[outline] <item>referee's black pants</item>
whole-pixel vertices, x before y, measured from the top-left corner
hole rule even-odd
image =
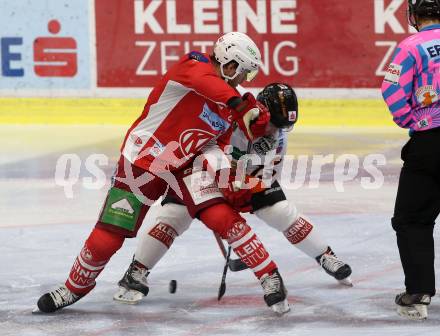
[[[435,295],[434,249],[433,232],[435,221],[440,212],[440,127],[429,131],[416,132],[402,149],[402,158],[404,162],[400,176],[392,224],[397,236],[397,243],[404,272],[406,290],[409,294],[422,293]]]

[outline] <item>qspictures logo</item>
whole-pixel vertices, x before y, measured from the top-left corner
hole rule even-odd
[[[386,157],[379,153],[372,153],[362,157],[354,154],[300,155],[296,156],[290,155],[285,155],[278,169],[277,180],[284,190],[298,190],[302,188],[317,189],[324,184],[332,184],[336,192],[344,192],[347,184],[359,184],[362,189],[369,190],[380,189],[386,181],[381,168],[387,165]],[[92,154],[84,161],[76,154],[64,154],[57,161],[55,172],[55,183],[64,189],[64,193],[67,198],[73,198],[77,187],[81,186],[86,189],[94,190],[106,188],[107,180],[104,168],[109,166],[109,158],[103,154]],[[273,157],[262,158],[254,154],[245,154],[237,161],[235,166],[246,169],[248,161],[264,170],[272,172],[274,168]],[[152,180],[153,175],[135,178],[128,164],[124,167],[128,176],[121,181],[131,186],[133,194],[142,195],[140,188]],[[201,182],[198,174],[194,174],[187,179],[194,194],[202,192],[201,188],[211,188],[214,181],[210,174],[204,174],[205,178]],[[245,183],[239,178],[246,173],[240,170],[236,176],[236,182],[240,183],[241,188],[253,189],[260,180],[264,185],[270,185],[273,177],[272,173],[264,175],[257,179],[251,179]],[[176,194],[181,195],[179,184],[172,173],[167,170],[161,170],[160,176]],[[121,213],[121,216],[130,216],[131,204],[122,200],[114,204],[112,209]],[[202,165],[204,160],[196,157],[194,161],[193,170],[199,172],[204,169]],[[139,201],[152,205],[154,201],[140,197]],[[89,176],[80,178],[80,171],[85,168]],[[160,161],[160,156],[153,159]],[[176,148],[180,145],[176,143]],[[229,181],[229,177],[224,179]]]

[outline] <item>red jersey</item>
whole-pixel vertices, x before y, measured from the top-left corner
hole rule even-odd
[[[185,56],[167,72],[152,91],[144,108],[142,115],[136,120],[127,133],[121,151],[125,158],[135,165],[148,170],[152,161],[158,159],[164,162],[168,169],[172,171],[182,167],[197,153],[211,141],[214,141],[228,130],[231,124],[231,111],[226,105],[231,98],[241,96],[238,92],[217,75],[214,67],[211,63],[208,55],[195,52],[191,52]]]

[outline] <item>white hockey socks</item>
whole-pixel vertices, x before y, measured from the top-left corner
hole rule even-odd
[[[160,208],[155,224],[149,226],[144,234],[140,238],[135,255],[135,260],[139,262],[150,270],[154,267],[157,263],[166,253],[173,243],[175,238],[185,232],[189,227],[192,221],[192,220],[185,206],[172,203],[167,203]]]
[[[177,234],[176,230],[170,225],[165,223],[159,222],[141,236],[135,254],[135,260],[139,262],[150,270],[154,267],[157,263],[166,253],[174,241]]]
[[[324,253],[327,249],[329,245],[322,239],[320,235],[317,231],[316,227],[307,220],[304,216],[300,215],[290,227],[286,229],[283,233],[288,241],[304,253],[312,258],[316,258],[318,256]]]

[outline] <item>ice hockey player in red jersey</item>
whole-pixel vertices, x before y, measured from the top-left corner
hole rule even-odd
[[[135,237],[140,226],[149,209],[150,205],[169,189],[180,195],[179,183],[182,183],[179,173],[189,165],[196,155],[208,147],[215,147],[216,139],[227,132],[233,121],[240,127],[249,139],[260,136],[266,127],[268,111],[249,94],[242,98],[235,87],[246,79],[251,80],[256,74],[261,64],[261,55],[256,45],[246,34],[231,32],[219,38],[214,47],[213,55],[192,52],[186,55],[164,75],[152,91],[141,115],[128,131],[121,149],[121,156],[103,207],[95,227],[87,239],[75,261],[65,284],[54,290],[41,296],[37,305],[41,312],[52,312],[70,305],[82,298],[94,288],[96,279],[112,256],[120,248],[127,237]],[[232,240],[239,227],[244,224],[241,218],[231,215],[231,221],[221,234],[227,234]]]
[[[245,167],[246,173],[265,182],[269,187],[263,188],[261,184],[255,186],[251,193],[243,193],[241,208],[250,207],[255,215],[261,220],[282,233],[289,242],[310,257],[321,266],[324,271],[344,285],[351,285],[350,275],[352,270],[349,265],[340,260],[319,233],[319,229],[304,216],[298,212],[293,202],[287,199],[279,182],[282,162],[287,146],[287,134],[297,120],[298,112],[297,98],[293,89],[285,84],[276,83],[266,86],[257,98],[270,109],[270,122],[264,135],[249,142],[240,129],[234,129],[231,140],[233,165],[238,166],[242,160],[253,155],[258,159]],[[193,203],[184,204],[179,200],[168,195],[163,202],[156,219],[147,229],[145,234],[140,237],[135,255],[131,264],[119,283],[120,289],[114,296],[115,300],[126,303],[137,303],[149,292],[147,277],[151,270],[166,253],[176,237],[181,236],[190,226],[195,212]],[[200,220],[205,221],[215,217],[218,222],[224,220],[223,214],[215,209],[224,202],[222,193],[211,184],[202,184],[200,179],[194,177],[198,172],[192,172],[194,181],[199,181],[199,185],[193,185],[192,195],[204,194],[198,200],[196,209],[211,208],[211,218],[197,216]],[[261,277],[263,288],[273,291],[285,292],[280,275],[276,273]]]

